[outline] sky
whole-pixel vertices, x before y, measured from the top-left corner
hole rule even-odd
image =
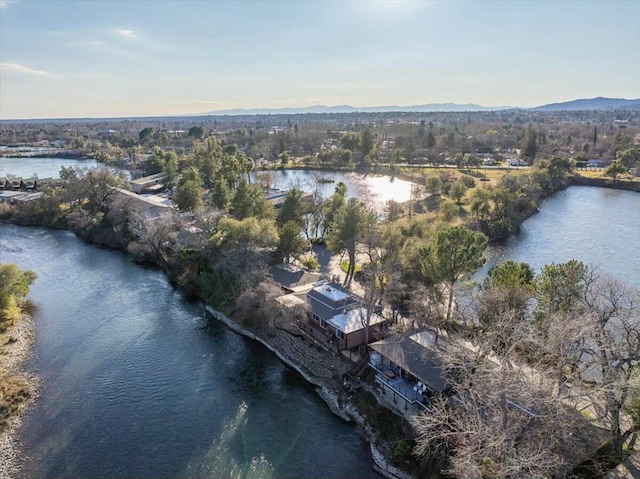
[[[548,103],[593,97],[640,98],[640,1],[389,1],[236,1],[0,0],[0,119],[187,115],[226,109],[351,105],[356,106],[415,105],[429,103],[474,103],[486,106],[535,106]]]

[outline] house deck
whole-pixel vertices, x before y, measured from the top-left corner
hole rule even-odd
[[[376,372],[376,382],[383,387],[383,391],[388,388],[393,394],[393,402],[398,407],[398,399],[404,400],[404,409],[407,410],[409,405],[412,405],[423,411],[427,410],[430,403],[430,398],[424,387],[418,382],[406,377],[403,377],[399,372],[380,362],[371,361],[370,365]]]

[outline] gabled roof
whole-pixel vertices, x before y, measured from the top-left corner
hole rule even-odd
[[[433,390],[439,392],[444,392],[447,388],[447,384],[440,359],[434,349],[426,345],[425,337],[420,333],[414,333],[392,336],[369,345],[372,349],[410,373]]]
[[[269,272],[272,280],[288,290],[298,290],[301,286],[310,285],[317,282],[321,279],[321,275],[319,273],[315,273],[287,264],[279,264],[270,268]]]

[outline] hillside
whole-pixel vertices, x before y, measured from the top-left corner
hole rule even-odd
[[[536,110],[551,111],[574,110],[601,110],[624,109],[636,109],[640,108],[640,99],[628,99],[614,98],[596,97],[598,98],[586,99],[577,99],[571,101],[547,104],[533,108]]]

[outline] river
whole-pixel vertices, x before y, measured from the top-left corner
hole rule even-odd
[[[29,296],[40,307],[35,316],[36,341],[30,366],[42,378],[40,396],[23,419],[20,438],[26,461],[21,477],[215,477],[244,478],[299,477],[376,477],[367,444],[355,429],[332,414],[315,392],[296,372],[286,366],[265,348],[234,333],[215,321],[211,323],[201,305],[187,303],[173,290],[161,272],[134,264],[126,255],[86,245],[69,232],[7,225],[0,227],[1,262],[14,262],[39,274]]]
[[[519,233],[510,237],[504,243],[488,247],[488,262],[475,276],[476,280],[484,279],[489,268],[506,259],[528,262],[538,273],[545,264],[566,262],[575,259],[596,268],[602,273],[612,276],[636,288],[640,288],[640,193],[634,192],[594,187],[578,186],[561,191],[541,203],[539,213],[524,222]]]

